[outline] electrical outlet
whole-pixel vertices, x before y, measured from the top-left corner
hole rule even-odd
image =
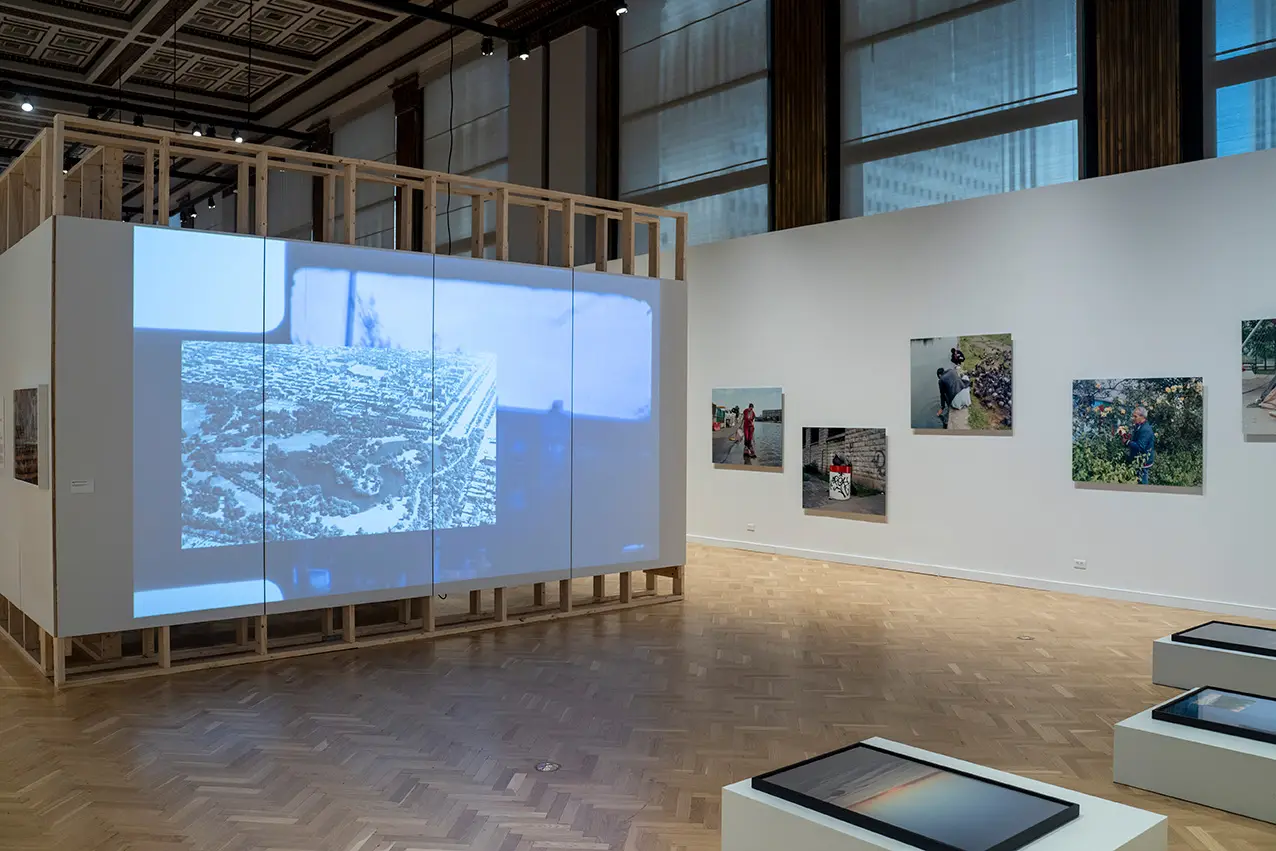
[[[746,527],[746,531],[751,532],[755,532],[755,523],[749,523]]]
[[[1074,559],[1073,564],[1074,569],[1081,570],[1087,570],[1087,561],[1084,559]]]

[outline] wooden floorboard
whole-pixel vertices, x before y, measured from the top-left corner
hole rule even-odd
[[[680,603],[495,632],[55,692],[12,647],[0,644],[0,849],[139,851],[344,851],[602,849],[633,851],[718,848],[721,785],[876,734],[1168,815],[1173,849],[1252,851],[1276,848],[1276,827],[1114,785],[1111,781],[1112,724],[1174,693],[1150,684],[1151,640],[1204,619],[1200,613],[734,551],[691,548],[687,600]],[[562,764],[555,774],[534,771],[544,759]]]

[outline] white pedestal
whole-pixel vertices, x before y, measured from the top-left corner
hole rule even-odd
[[[1276,824],[1276,745],[1153,719],[1150,709],[1116,724],[1114,731],[1114,778],[1116,782]]]
[[[721,851],[916,851],[915,847],[813,811],[753,789],[748,779],[723,788]],[[1164,851],[1167,847],[1167,817],[948,757],[879,738],[871,738],[865,743],[884,749],[1079,804],[1081,816],[1026,847],[1025,851]]]
[[[1186,690],[1202,686],[1211,686],[1230,690],[1276,698],[1276,657],[1177,642],[1165,637],[1154,641],[1152,681],[1157,684]]]

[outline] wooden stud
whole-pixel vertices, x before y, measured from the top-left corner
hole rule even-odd
[[[422,625],[422,632],[427,633],[433,633],[435,630],[435,614],[432,596],[421,597]]]
[[[56,215],[65,214],[66,210],[64,198],[65,192],[65,176],[62,167],[65,154],[65,115],[59,114],[54,117],[53,133],[51,140],[51,147],[53,155],[50,167],[53,181],[52,192],[52,205],[51,214]]]
[[[53,659],[54,653],[54,641],[53,637],[42,629],[40,633],[39,658],[39,663],[42,671],[47,677],[53,673],[54,663]]]
[[[477,590],[473,590],[469,592],[469,615],[477,615],[481,612],[482,604],[482,598],[481,591]]]
[[[122,658],[122,634],[119,632],[112,632],[108,633],[102,633],[99,637],[99,651],[101,658],[105,661],[116,660]]]
[[[23,173],[23,220],[22,236],[26,235],[34,230],[40,222],[39,216],[40,204],[39,190],[41,178],[38,167],[38,161],[31,160],[25,165]]]
[[[343,620],[342,624],[343,632],[343,641],[347,643],[355,643],[357,636],[356,630],[355,605],[346,605],[343,610]]]
[[[236,633],[235,638],[236,646],[245,647],[249,645],[249,618],[238,618],[235,622]]]
[[[496,213],[495,254],[497,260],[508,261],[510,248],[509,235],[509,189],[502,187],[497,190],[495,199]]]
[[[573,268],[575,264],[575,198],[569,197],[563,201],[562,216],[562,266],[569,268]]]
[[[505,587],[498,587],[494,589],[494,619],[499,622],[504,622],[508,620],[508,611],[506,593]]]
[[[543,204],[537,207],[537,264],[544,265],[549,265],[549,207]]]
[[[621,245],[622,273],[627,274],[634,274],[635,262],[635,231],[634,212],[632,207],[626,207],[622,214],[621,232],[620,241]]]
[[[254,202],[255,224],[255,232],[257,236],[267,237],[269,231],[268,220],[269,199],[268,195],[269,173],[269,154],[264,150],[257,153],[255,171],[255,180],[256,188]]]
[[[632,572],[623,570],[620,574],[620,596],[619,598],[621,603],[629,603],[632,599]]]
[[[10,248],[17,244],[23,236],[22,227],[22,213],[23,209],[22,200],[24,181],[23,173],[25,165],[20,162],[10,168],[7,189],[7,234],[6,245]]]
[[[108,221],[122,221],[123,169],[123,149],[113,147],[105,149],[103,153],[102,180],[102,218]]]
[[[593,595],[595,602],[601,602],[605,596],[605,576],[601,575],[597,575],[593,577]]]
[[[65,686],[67,679],[66,660],[70,650],[70,643],[68,639],[54,637],[52,659],[54,683],[57,687]]]
[[[170,196],[171,188],[170,171],[171,167],[170,146],[169,138],[165,136],[160,141],[157,152],[158,164],[157,190],[158,194],[156,224],[167,227],[171,214],[171,203]],[[247,222],[247,182],[244,176],[246,164],[241,166],[240,185],[240,202],[244,210],[244,214],[241,220]]]
[[[331,243],[335,238],[336,200],[336,188],[337,180],[336,173],[323,175],[324,205],[324,219],[321,226],[322,242]]]
[[[38,139],[39,161],[40,165],[39,186],[38,217],[41,222],[51,214],[53,205],[52,200],[53,185],[52,170],[52,158],[51,142],[45,133],[41,133]],[[58,172],[62,171],[59,162]]]
[[[82,186],[81,175],[78,173],[64,182],[64,209],[73,215],[79,215],[82,202]]]
[[[344,216],[345,244],[354,245],[357,241],[357,167],[353,162],[345,165],[345,188]]]
[[[255,653],[260,656],[264,656],[268,654],[268,627],[266,614],[256,617],[255,648]]]
[[[414,226],[413,211],[415,190],[411,185],[399,187],[400,198],[399,203],[399,218],[396,236],[396,245],[398,250],[409,251],[413,250],[413,234]]]
[[[485,234],[484,209],[484,203],[481,195],[471,195],[471,257],[480,258],[484,256]]]
[[[409,624],[411,621],[411,599],[402,599],[398,601],[398,621],[402,624]]]
[[[608,265],[608,218],[605,213],[596,214],[595,231],[595,270],[601,272],[606,272]]]
[[[680,281],[687,281],[687,276],[686,258],[688,237],[688,217],[684,214],[676,217],[675,264],[675,278]]]
[[[685,565],[680,565],[675,568],[675,572],[673,578],[673,594],[677,596],[684,596],[684,587]]]
[[[653,592],[657,590],[657,581],[658,575],[652,571],[648,570],[644,571],[646,579],[646,590]]]
[[[425,179],[423,191],[423,252],[434,254],[436,250],[437,230],[437,201],[438,181],[436,176],[432,175]]]
[[[246,162],[240,162],[237,167],[236,198],[236,232],[240,234],[248,234],[252,232],[250,217],[250,165]],[[165,218],[160,224],[167,224],[165,207],[161,204],[161,211]]]
[[[325,607],[321,613],[321,635],[325,638],[334,634],[334,610],[330,607]]]
[[[170,668],[172,664],[171,647],[170,641],[171,637],[171,626],[160,626],[158,634],[158,644],[159,666],[165,669]]]
[[[533,584],[533,605],[536,607],[543,607],[545,604],[545,599],[546,583],[542,582],[538,582]]]
[[[564,579],[559,581],[559,609],[560,613],[568,613],[572,612],[571,579]]]
[[[648,276],[654,278],[660,278],[660,222],[656,220],[647,224],[648,236]]]
[[[143,658],[153,658],[155,655],[155,634],[156,630],[153,628],[143,628],[141,631],[141,648]]]
[[[155,222],[155,176],[154,172],[155,160],[155,151],[153,147],[147,146],[143,159],[143,201],[142,224],[151,224]]]

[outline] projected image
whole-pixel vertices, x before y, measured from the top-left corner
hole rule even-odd
[[[1076,805],[987,781],[865,745],[859,745],[754,779],[755,787],[902,840],[970,850],[1018,849],[1078,815]]]

